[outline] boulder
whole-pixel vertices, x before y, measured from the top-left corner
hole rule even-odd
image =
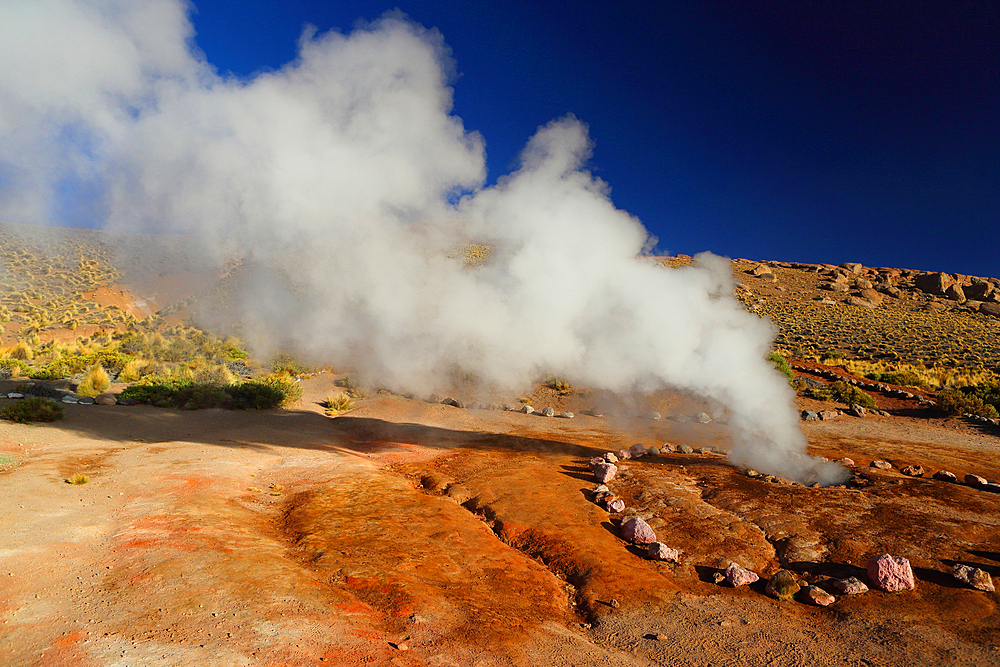
[[[900,289],[894,286],[886,284],[887,285],[880,285],[877,289],[877,291],[883,294],[890,296],[894,298],[901,298],[902,293]]]
[[[571,419],[575,417],[574,413],[572,412],[567,411],[567,412],[560,413],[555,416],[559,418],[570,419]]]
[[[818,418],[821,420],[828,420],[833,419],[840,416],[840,412],[837,410],[823,410],[818,413]]]
[[[652,456],[656,456],[660,454],[660,451],[658,447],[654,446],[652,446],[647,450],[647,454]]]
[[[883,460],[872,460],[869,467],[881,470],[891,470],[893,467],[891,463]]]
[[[610,513],[619,513],[623,512],[625,508],[625,504],[623,500],[619,499],[614,500],[609,502],[605,504],[606,510]]]
[[[981,476],[970,473],[964,476],[964,481],[966,485],[979,487],[980,486],[984,486],[987,484],[987,480]]]
[[[829,291],[840,292],[846,292],[850,289],[846,282],[834,282],[821,285],[821,288]]]
[[[939,470],[932,475],[933,478],[940,481],[951,482],[957,482],[957,477],[955,474],[945,470]]]
[[[944,296],[947,288],[956,281],[950,275],[943,273],[927,273],[919,275],[914,278],[914,283],[917,288],[923,292],[934,295]]]
[[[865,417],[867,414],[867,410],[863,407],[859,405],[855,404],[851,404],[848,409],[848,413],[854,416],[859,417]]]
[[[594,469],[594,476],[596,481],[603,484],[608,482],[614,478],[618,470],[617,466],[607,462],[603,463],[598,463]]]
[[[665,452],[672,453],[676,451],[676,447],[670,443],[665,442],[660,445],[660,451]]]
[[[875,587],[890,592],[915,589],[915,580],[908,558],[883,554],[869,560],[867,566],[868,578]]]
[[[632,458],[631,452],[628,450],[623,448],[616,452],[619,460],[624,460]]]
[[[759,576],[754,572],[742,567],[735,563],[730,563],[725,572],[725,576],[728,583],[733,587],[737,587],[755,582],[759,580]]]
[[[99,405],[103,405],[108,406],[117,404],[117,398],[114,394],[108,393],[103,393],[94,397],[95,403]]]
[[[855,461],[847,457],[840,458],[836,462],[848,467],[855,466]]]
[[[630,454],[633,458],[637,458],[645,455],[647,452],[646,448],[640,443],[636,443],[629,447],[628,450]]]
[[[602,457],[594,457],[590,459],[588,466],[590,470],[593,472],[595,468],[598,463],[606,463],[605,459]]]
[[[622,538],[635,544],[650,544],[657,541],[655,534],[646,521],[638,517],[632,517],[623,521],[621,525],[621,534]]]
[[[862,296],[865,296],[863,291],[870,290],[874,292],[873,287],[873,283],[867,279],[859,278],[855,280],[855,284],[858,289],[862,290]],[[882,297],[876,294],[879,299]],[[864,298],[868,298],[867,296]]]
[[[79,398],[78,404],[83,405],[91,405],[95,404],[95,402],[94,398],[90,397]]]
[[[595,488],[591,490],[592,497],[596,497],[602,494],[605,494],[609,492],[609,488],[604,484],[598,484]]]
[[[835,597],[821,588],[813,585],[808,585],[801,590],[801,597],[804,602],[818,606],[828,606],[837,600]]]
[[[915,477],[923,477],[925,473],[924,469],[919,465],[910,465],[901,469],[900,472],[905,475]]]
[[[879,304],[883,301],[883,296],[878,292],[870,287],[861,290],[861,297],[866,299],[873,303]]]
[[[813,421],[818,419],[818,415],[816,412],[808,410],[803,410],[801,413],[801,420],[806,421]]]
[[[548,417],[552,417],[556,414],[555,413],[554,409],[551,407],[545,407],[541,412],[544,416]]]
[[[869,590],[866,584],[856,577],[849,577],[848,579],[836,580],[833,582],[833,586],[846,595],[855,595],[867,592]]]
[[[861,263],[845,262],[840,265],[840,267],[855,274],[860,274],[864,265],[860,264]]]
[[[660,542],[651,542],[648,547],[648,557],[654,560],[662,560],[666,561],[679,562],[679,552],[675,549],[671,548]]]
[[[980,568],[976,568],[962,564],[956,563],[953,567],[952,574],[955,579],[968,585],[976,589],[989,592],[993,592],[995,589],[989,574]]]
[[[948,286],[945,291],[945,296],[952,300],[960,303],[966,301],[966,297],[962,287],[957,283]]]
[[[967,299],[979,301],[984,301],[988,300],[995,290],[994,286],[987,281],[975,282],[980,279],[973,279],[972,284],[964,288],[964,292]]]
[[[852,306],[872,309],[879,305],[866,299],[854,296],[850,296],[846,299],[845,303]]]
[[[994,303],[989,303],[985,302],[980,304],[979,308],[979,312],[983,314],[989,315],[995,317],[1000,317],[1000,304]]]
[[[522,407],[521,411],[525,414],[533,414],[536,410],[530,405],[527,404]]]
[[[677,447],[677,452],[685,454],[692,454],[694,450],[688,444],[682,444]]]
[[[451,397],[446,397],[439,402],[442,404],[447,405],[459,408],[465,408],[464,402],[458,399]]]
[[[712,421],[711,416],[704,412],[700,412],[695,415],[695,420],[699,423],[708,423]]]
[[[608,452],[603,455],[604,460],[609,463],[613,464],[618,462],[618,458],[614,452]]]
[[[756,276],[760,276],[764,274],[769,274],[772,272],[770,267],[764,264],[758,264],[751,269],[747,271],[748,274]]]
[[[771,577],[766,586],[765,591],[768,595],[782,601],[790,601],[800,589],[800,587],[793,574],[787,570],[781,570]]]
[[[24,398],[24,394],[19,392],[10,392],[6,395],[8,399],[22,399]]]

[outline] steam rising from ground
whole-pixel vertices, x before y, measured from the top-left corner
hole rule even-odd
[[[393,14],[346,34],[304,32],[296,62],[246,80],[219,76],[195,49],[187,5],[179,0],[132,3],[113,0],[16,0],[0,9],[0,214],[7,221],[46,223],[58,218],[68,193],[91,204],[91,214],[110,230],[197,232],[209,240],[204,249],[220,262],[238,252],[253,275],[253,289],[239,308],[249,338],[359,365],[368,376],[400,390],[427,391],[461,369],[491,384],[520,389],[545,374],[615,392],[652,391],[672,384],[726,405],[734,433],[733,461],[801,480],[837,481],[844,470],[806,457],[788,383],[764,361],[774,332],[769,323],[745,312],[733,297],[729,262],[705,253],[693,267],[669,271],[640,256],[651,241],[639,221],[613,206],[607,185],[585,169],[592,148],[586,125],[571,116],[551,121],[528,141],[518,170],[485,188],[484,140],[452,114],[451,59],[441,35]],[[467,267],[453,258],[455,248],[468,241],[485,241],[495,248],[485,266]]]

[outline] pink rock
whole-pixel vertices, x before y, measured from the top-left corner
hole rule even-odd
[[[827,606],[836,601],[835,597],[817,586],[810,585],[803,588],[801,592],[802,599],[808,603],[819,606]]]
[[[600,457],[595,457],[589,460],[589,467],[591,471],[595,471],[594,470],[597,464],[606,462],[604,458]]]
[[[962,564],[956,563],[953,568],[952,573],[955,579],[979,590],[990,592],[995,590],[992,580],[989,574],[980,568],[976,568]]]
[[[856,577],[851,577],[846,579],[833,581],[833,585],[839,590],[846,595],[854,595],[864,593],[869,590],[867,585]]]
[[[880,460],[872,460],[869,467],[881,470],[889,470],[893,468],[892,464],[886,461]]]
[[[642,518],[635,517],[624,520],[621,526],[621,534],[624,539],[635,544],[649,544],[657,541],[654,531]]]
[[[604,460],[609,463],[613,464],[618,462],[618,458],[613,452],[608,452],[603,455]]]
[[[953,473],[946,470],[939,470],[933,474],[933,478],[940,481],[951,482],[957,482],[957,476]]]
[[[842,458],[837,460],[837,462],[842,464],[842,465],[850,467],[855,465],[855,461],[847,457]]]
[[[625,508],[625,504],[623,500],[619,499],[616,499],[607,503],[606,504],[606,510],[610,513],[619,513],[623,512]]]
[[[742,567],[735,563],[731,563],[725,570],[725,576],[730,585],[737,587],[755,582],[759,580],[759,576],[755,573]]]
[[[628,450],[630,454],[633,458],[637,458],[642,456],[646,454],[646,448],[640,443],[636,443],[629,447]]]
[[[987,480],[981,476],[969,473],[971,474],[965,475],[964,480],[967,485],[974,486],[984,486],[987,484]]]
[[[117,398],[114,394],[108,393],[103,393],[98,395],[94,399],[95,403],[99,405],[117,405]]]
[[[619,460],[624,460],[632,458],[631,453],[626,449],[619,449],[616,454]]]
[[[597,463],[594,468],[594,476],[597,482],[602,483],[606,483],[614,478],[618,470],[616,466],[610,463],[605,462],[603,463]]]
[[[915,579],[909,562],[906,558],[885,554],[869,559],[867,567],[868,578],[876,588],[886,591],[915,590]]]
[[[675,549],[671,548],[660,542],[651,542],[648,547],[648,554],[651,559],[679,562],[679,552]]]

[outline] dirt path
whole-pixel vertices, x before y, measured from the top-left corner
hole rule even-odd
[[[649,444],[686,434],[706,443],[725,440],[718,427],[664,422],[614,422],[583,416],[566,421],[486,410],[464,410],[383,395],[367,400],[351,414],[330,420],[315,403],[333,389],[328,375],[309,380],[303,405],[289,412],[246,413],[68,405],[65,421],[40,427],[0,423],[2,534],[0,545],[0,665],[20,666],[234,665],[908,665],[1000,663],[997,596],[960,587],[946,574],[952,562],[974,563],[1000,576],[1000,495],[938,481],[859,469],[864,488],[810,489],[752,481],[714,455],[671,455],[625,462],[613,489],[668,542],[683,552],[681,565],[651,562],[619,538],[615,519],[586,499],[588,457],[639,441]],[[847,455],[864,464],[875,457],[1000,479],[994,433],[967,433],[913,418],[843,419],[805,426],[813,449],[830,457]],[[733,559],[766,575],[785,565],[810,582],[857,573],[868,557],[886,550],[912,559],[919,582],[914,592],[847,597],[825,609],[772,601],[756,588],[734,589],[713,584],[710,575]],[[90,476],[88,485],[64,483],[74,472]]]

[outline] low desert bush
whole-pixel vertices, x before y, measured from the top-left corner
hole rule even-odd
[[[768,354],[768,360],[774,365],[776,369],[787,376],[790,380],[794,378],[795,374],[786,358],[778,352],[773,351]]]
[[[177,375],[167,376],[146,376],[138,383],[125,388],[121,394],[121,398],[132,399],[162,407],[189,409],[222,408],[237,409],[268,409],[285,406],[299,400],[303,391],[295,378],[282,374],[272,374],[259,379],[223,386],[195,382],[189,378]]]
[[[30,360],[34,358],[34,352],[31,347],[24,341],[20,341],[6,352],[6,356],[11,359],[26,361]]]
[[[823,388],[819,389],[810,389],[808,393],[814,398],[821,400],[834,400],[848,405],[855,404],[865,408],[872,409],[876,408],[876,404],[873,397],[860,389],[843,381],[837,381],[827,385]]]
[[[988,418],[998,418],[1000,407],[1000,382],[992,382],[947,389],[938,393],[937,398],[938,406],[947,413],[955,415],[969,413]]]
[[[354,408],[353,400],[349,394],[345,392],[333,397],[328,397],[325,402],[327,414],[332,416],[344,412],[348,411]]]
[[[81,485],[89,483],[89,477],[85,475],[79,473],[75,473],[66,479],[66,483],[74,485]]]
[[[63,418],[64,410],[62,406],[47,398],[34,397],[23,399],[0,409],[0,418],[19,423],[44,422],[52,422]]]
[[[92,366],[76,389],[76,393],[82,396],[95,396],[105,391],[110,387],[111,379],[109,375],[102,365],[98,363]]]

